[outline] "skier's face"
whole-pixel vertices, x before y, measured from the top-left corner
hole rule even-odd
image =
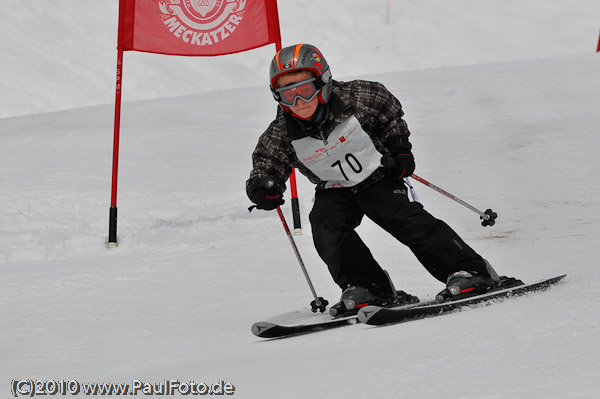
[[[299,98],[297,101],[296,106],[289,108],[292,112],[301,118],[308,119],[312,117],[317,108],[319,101],[318,96],[317,96],[308,102],[306,102]],[[300,72],[288,74],[281,76],[277,81],[277,86],[282,87],[290,85],[305,80],[309,79],[314,76],[311,72],[307,71],[300,71]]]

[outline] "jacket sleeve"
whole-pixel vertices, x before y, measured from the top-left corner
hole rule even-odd
[[[292,160],[290,156],[290,147],[283,138],[281,129],[277,120],[275,120],[260,137],[258,142],[252,155],[253,168],[246,183],[247,195],[253,195],[248,191],[253,187],[253,183],[264,176],[269,176],[275,179],[285,190],[285,184],[292,172]]]
[[[375,121],[375,129],[380,135],[381,141],[389,148],[392,142],[395,149],[411,150],[412,146],[409,140],[410,133],[407,124],[403,118],[404,114],[401,104],[397,98],[381,83],[375,83],[374,93],[372,100],[371,107],[376,110],[377,114]]]

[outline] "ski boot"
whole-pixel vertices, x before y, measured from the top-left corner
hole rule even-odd
[[[481,274],[475,272],[460,271],[450,274],[447,281],[446,288],[436,295],[436,302],[439,303],[457,300],[486,293],[486,292],[495,291],[507,288],[519,286],[524,284],[522,281],[511,277],[501,276],[494,277],[489,275]]]
[[[384,307],[400,306],[406,304],[419,302],[418,298],[402,291],[396,291],[394,295],[391,290],[384,290],[376,284],[373,283],[369,284],[351,284],[346,287],[343,292],[340,301],[330,308],[329,313],[332,317],[343,317],[357,314],[359,309],[365,306],[372,305]]]

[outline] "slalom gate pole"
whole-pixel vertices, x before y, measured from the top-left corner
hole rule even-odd
[[[287,223],[283,214],[279,206],[278,205],[277,211],[287,236],[291,245],[296,256],[309,287],[314,298],[314,301],[311,302],[311,310],[315,313],[318,309],[322,314],[326,309],[327,304],[328,306],[328,301],[318,296],[312,283],[298,249],[293,238]]]
[[[116,75],[115,111],[114,124],[113,158],[112,169],[111,202],[109,213],[109,233],[107,243],[108,249],[118,245],[117,238],[117,193],[118,171],[119,149],[120,125],[121,103],[122,76],[123,58],[123,51],[120,47],[118,51]]]
[[[497,217],[497,213],[492,211],[491,209],[488,209],[484,212],[482,212],[476,208],[457,197],[439,187],[416,175],[412,173],[411,177],[434,190],[443,195],[455,201],[469,209],[478,214],[482,220],[482,226],[493,226]]]
[[[300,235],[302,234],[300,214],[299,203],[297,192],[297,188],[295,168],[292,168],[292,172],[290,176],[291,200],[294,231],[294,235]],[[281,40],[275,42],[276,53],[280,51],[282,48]],[[276,2],[274,2],[276,8]]]

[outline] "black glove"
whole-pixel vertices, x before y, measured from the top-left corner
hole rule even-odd
[[[415,162],[414,157],[411,151],[412,147],[407,138],[396,136],[391,139],[386,143],[386,147],[389,149],[391,157],[394,161],[394,165],[386,165],[389,169],[389,175],[393,177],[396,180],[401,180],[405,177],[412,175],[415,169]]]
[[[412,175],[415,169],[415,161],[413,155],[410,151],[405,151],[396,152],[391,154],[393,159],[395,163],[393,168],[390,171],[390,175],[396,180],[401,180],[405,177]]]
[[[269,176],[262,176],[264,177],[251,179],[247,183],[247,194],[250,200],[255,203],[257,209],[267,210],[271,210],[275,209],[279,206],[284,204],[283,196],[284,186],[276,182],[276,180]]]

